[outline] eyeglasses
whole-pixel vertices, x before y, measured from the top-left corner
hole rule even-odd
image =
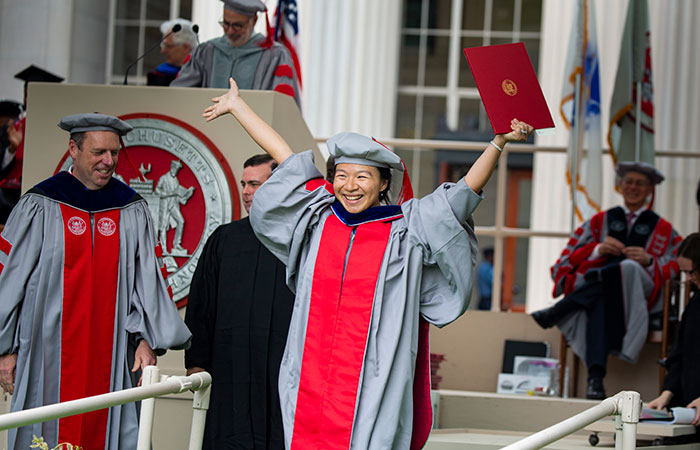
[[[635,185],[639,187],[646,187],[651,186],[649,182],[643,180],[623,179],[621,182],[622,185],[627,186],[633,186]]]
[[[163,42],[160,43],[160,48],[163,49],[171,49],[180,45],[178,44],[174,44]]]
[[[242,22],[228,22],[222,19],[217,23],[225,30],[223,31],[227,31],[230,29],[235,32],[240,32],[243,28],[247,26],[250,21],[250,20],[240,23]]]

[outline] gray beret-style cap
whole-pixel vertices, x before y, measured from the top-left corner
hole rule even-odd
[[[221,0],[224,4],[224,8],[235,12],[241,14],[248,16],[254,16],[258,13],[267,11],[265,4],[259,0]]]
[[[403,172],[403,167],[401,158],[382,144],[372,138],[352,132],[345,132],[335,135],[327,141],[327,146],[330,154],[336,164],[346,163],[367,165],[377,167],[384,167],[398,170]]]
[[[653,185],[659,184],[666,178],[655,167],[650,164],[643,162],[619,162],[616,168],[616,173],[620,178],[624,177],[627,172],[636,172],[647,176]]]
[[[96,113],[84,113],[66,116],[62,118],[58,125],[62,129],[72,134],[77,133],[91,131],[111,131],[122,137],[134,128],[127,123],[113,116]]]

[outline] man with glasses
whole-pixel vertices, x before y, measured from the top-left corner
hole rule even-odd
[[[178,18],[161,23],[160,28],[161,32],[165,37],[160,45],[161,51],[165,58],[165,62],[159,65],[155,70],[151,71],[147,74],[147,85],[168,86],[177,76],[182,66],[189,58],[190,53],[198,46],[198,41],[195,29],[190,21],[182,18]],[[173,29],[176,25],[180,25],[179,31],[173,31]]]
[[[282,45],[272,41],[271,36],[266,37],[254,31],[258,13],[266,12],[266,6],[259,0],[222,0],[224,4],[222,18],[219,23],[224,31],[224,35],[201,44],[192,54],[191,58],[182,68],[178,76],[170,85],[182,87],[198,87],[229,88],[229,76],[235,79],[240,89],[273,90],[292,96],[299,105],[299,90],[293,62],[288,50]]]
[[[550,270],[555,284],[553,297],[565,294],[564,298],[551,307],[531,314],[536,322],[544,328],[558,326],[577,355],[586,361],[588,372],[587,399],[605,399],[603,381],[606,373],[607,355],[612,353],[631,363],[636,362],[647,335],[650,315],[661,310],[663,302],[659,301],[664,281],[676,276],[678,269],[675,253],[682,239],[669,223],[651,210],[655,186],[664,180],[663,175],[651,165],[641,162],[624,162],[617,165],[616,172],[620,179],[619,188],[625,204],[594,215],[573,233],[559,259]]]

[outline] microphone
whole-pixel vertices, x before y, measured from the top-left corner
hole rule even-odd
[[[199,27],[197,24],[193,24],[192,29],[193,33],[194,32],[197,42],[198,45],[200,45],[199,37],[198,35]]]
[[[150,48],[135,60],[127,67],[124,80],[123,85],[127,85],[128,74],[130,69],[140,60],[142,59],[150,53],[156,48],[160,46],[163,41],[173,34],[179,32],[182,27],[180,24],[175,24],[172,28],[170,32],[163,36],[161,40]]]

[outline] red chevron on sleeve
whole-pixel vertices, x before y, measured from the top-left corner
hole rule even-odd
[[[294,98],[295,96],[294,92],[294,88],[290,85],[285,83],[281,83],[274,87],[274,91],[282,93],[290,96]]]
[[[331,194],[335,194],[331,183],[328,182],[322,178],[318,177],[320,178],[315,178],[310,180],[306,183],[305,187],[307,191],[314,191],[320,187],[326,188],[324,189]]]
[[[595,248],[597,244],[596,242],[589,242],[589,243],[581,247],[572,253],[569,260],[573,266],[577,266],[584,262],[591,254]]]
[[[275,69],[274,75],[277,77],[287,77],[293,79],[294,77],[293,69],[288,65],[284,64],[279,66]]]
[[[590,226],[592,234],[595,240],[599,242],[600,240],[603,221],[606,213],[602,212],[594,215],[590,220]]]
[[[12,244],[0,235],[0,251],[1,251],[7,255],[9,255],[10,252],[12,248]]]

